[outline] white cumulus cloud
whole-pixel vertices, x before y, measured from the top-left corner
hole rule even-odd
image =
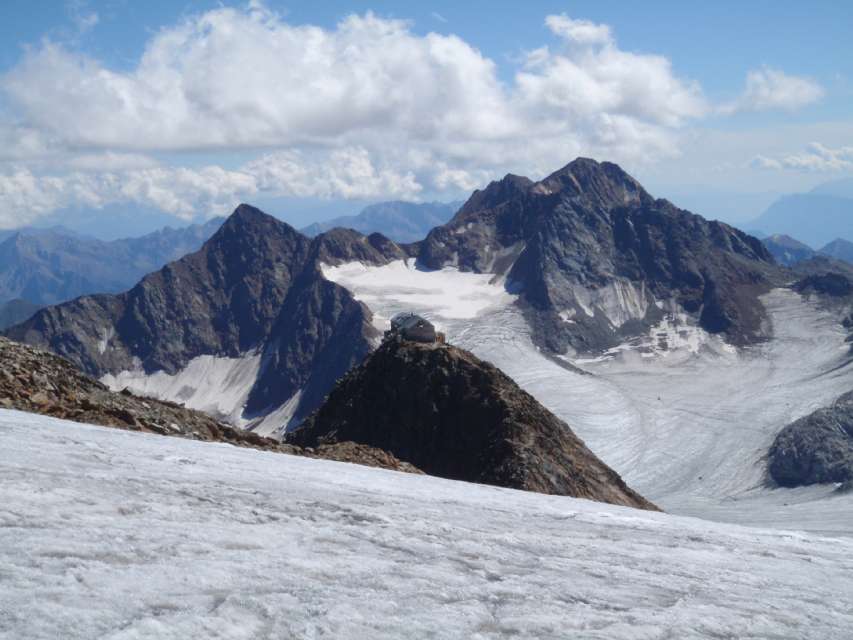
[[[583,45],[606,45],[613,44],[613,37],[609,25],[598,24],[585,20],[571,18],[565,14],[547,16],[545,23],[552,32],[570,41]]]
[[[825,94],[823,87],[813,79],[786,74],[779,70],[764,67],[760,69],[750,71],[747,76],[744,92],[736,101],[722,106],[719,110],[726,115],[740,111],[759,111],[775,109],[793,111],[821,100]]]
[[[813,141],[804,152],[789,154],[775,158],[762,155],[758,155],[752,160],[751,165],[756,168],[775,170],[785,170],[825,172],[853,171],[853,146],[848,146],[833,148]]]
[[[373,165],[369,154],[364,148],[346,148],[332,151],[328,154],[310,155],[298,150],[288,150],[267,154],[246,165],[245,171],[255,178],[258,189],[280,195],[327,198],[363,199],[381,196],[408,199],[413,198],[423,189],[411,172],[400,172],[391,168],[378,168]]]
[[[69,163],[75,170],[62,174],[40,174],[23,167],[0,174],[0,228],[18,227],[34,222],[41,216],[65,207],[86,207],[97,209],[116,203],[132,203],[153,208],[188,221],[200,215],[208,217],[229,213],[238,203],[261,193],[276,196],[357,199],[392,197],[402,199],[415,199],[422,188],[412,174],[375,166],[364,148],[345,148],[311,153],[292,149],[266,154],[232,171],[215,165],[196,168],[160,166],[144,156],[107,154],[76,157]],[[112,164],[112,170],[103,169]]]
[[[551,15],[545,23],[567,43],[564,51],[541,50],[528,56],[514,83],[507,84],[498,79],[495,63],[459,37],[435,34],[415,35],[404,21],[383,19],[371,14],[347,17],[333,29],[291,24],[257,3],[244,10],[223,8],[192,16],[176,26],[162,29],[150,39],[138,64],[129,71],[112,70],[99,61],[49,41],[29,51],[20,63],[0,80],[0,87],[28,125],[79,147],[148,150],[220,149],[321,143],[348,146],[359,143],[373,152],[381,139],[439,150],[454,143],[457,151],[486,162],[494,150],[483,143],[514,143],[542,129],[540,116],[561,119],[558,133],[589,149],[605,141],[608,122],[630,119],[648,133],[669,137],[667,129],[703,112],[698,86],[675,77],[666,58],[620,51],[607,26]],[[650,149],[635,148],[634,156],[648,156]]]
[[[499,76],[496,63],[459,36],[414,32],[408,22],[368,14],[347,16],[331,29],[294,23],[257,1],[243,8],[223,7],[189,16],[152,34],[137,62],[128,68],[114,68],[70,45],[46,39],[25,51],[21,61],[0,77],[0,98],[6,107],[0,118],[0,216],[24,218],[65,206],[99,206],[125,200],[148,205],[182,217],[211,213],[259,193],[328,198],[414,198],[446,192],[454,197],[508,171],[541,177],[580,154],[635,165],[678,156],[683,128],[713,111],[696,82],[678,76],[667,57],[621,49],[611,27],[562,14],[545,16],[544,25],[559,41],[525,53],[510,76]],[[804,95],[801,79],[763,69],[748,80],[749,105],[793,105],[783,89]],[[168,166],[163,155],[180,165],[180,153],[201,153],[212,160],[204,167]],[[236,169],[229,154],[256,155]]]

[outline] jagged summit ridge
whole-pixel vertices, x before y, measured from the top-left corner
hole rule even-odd
[[[602,206],[624,205],[653,200],[640,183],[615,164],[608,162],[600,162],[587,158],[578,158],[534,185],[531,188],[545,194],[562,193],[585,197],[598,203]]]
[[[434,229],[416,249],[421,263],[432,270],[454,265],[461,270],[505,275],[508,283],[520,292],[538,343],[553,352],[588,351],[606,348],[639,331],[646,331],[668,312],[688,313],[706,331],[725,334],[732,343],[742,344],[761,339],[765,318],[758,296],[769,289],[777,272],[771,255],[760,241],[723,223],[706,220],[649,195],[638,182],[615,164],[579,158],[537,183],[512,174],[473,195],[449,224]]]

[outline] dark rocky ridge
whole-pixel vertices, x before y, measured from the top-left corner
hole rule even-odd
[[[662,311],[649,300],[673,301],[697,318],[700,325],[711,333],[723,333],[736,345],[762,339],[765,312],[757,297],[768,290],[780,271],[761,241],[725,224],[704,219],[651,196],[637,182],[616,165],[580,158],[538,183],[512,174],[474,193],[449,224],[434,229],[414,250],[425,267],[437,269],[451,263],[466,271],[506,273],[509,286],[519,289],[539,345],[561,353],[570,347],[582,352],[607,347],[659,320]],[[625,323],[610,321],[605,313],[606,299],[582,301],[587,294],[609,297],[615,304],[624,304],[625,291],[639,300],[638,308]],[[560,312],[571,314],[571,323],[560,317]]]
[[[853,283],[848,277],[841,273],[832,271],[810,275],[796,282],[793,286],[794,290],[802,294],[815,294],[827,296],[834,298],[841,298],[849,296],[853,293]]]
[[[840,322],[848,331],[848,340],[851,344],[851,356],[853,356],[853,265],[837,260],[821,256],[819,256],[797,264],[793,267],[793,275],[796,279],[792,286],[795,291],[808,298],[817,300],[821,306],[837,316]]]
[[[837,399],[831,407],[821,409],[790,424],[779,433],[769,451],[768,470],[773,480],[780,485],[790,487],[822,483],[848,483],[853,481],[853,390]]]
[[[85,423],[211,442],[225,442],[234,445],[309,457],[342,461],[417,473],[422,473],[410,465],[401,462],[386,452],[350,442],[309,449],[289,445],[226,425],[201,412],[189,410],[176,404],[138,396],[126,391],[116,393],[108,390],[105,386],[83,374],[71,363],[48,352],[0,338],[0,408],[20,410]]]
[[[11,338],[51,350],[71,360],[85,372],[96,377],[141,367],[147,374],[159,371],[174,374],[200,355],[236,357],[256,349],[262,353],[262,366],[246,406],[246,417],[264,416],[302,390],[296,418],[306,415],[317,406],[334,381],[367,354],[376,335],[369,310],[355,300],[347,290],[323,279],[318,262],[356,259],[382,263],[395,255],[396,245],[380,237],[363,238],[357,234],[338,231],[311,240],[284,223],[248,205],[240,205],[200,251],[190,254],[143,278],[136,286],[124,294],[87,296],[44,310],[6,333]]]
[[[286,443],[312,447],[349,440],[388,451],[428,473],[443,477],[552,494],[573,496],[647,509],[657,508],[632,490],[585,446],[564,422],[555,417],[497,368],[458,348],[447,345],[402,342],[390,339],[336,385],[321,408],[305,420],[302,426],[286,436]]]

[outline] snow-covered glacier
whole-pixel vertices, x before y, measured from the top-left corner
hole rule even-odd
[[[790,290],[777,289],[762,297],[772,323],[772,340],[740,351],[699,329],[675,309],[648,334],[596,358],[556,358],[545,355],[533,344],[528,326],[502,281],[494,276],[462,272],[450,267],[437,271],[422,271],[412,260],[378,267],[352,263],[323,269],[325,277],[347,287],[374,312],[380,328],[396,311],[416,310],[447,332],[448,340],[497,365],[578,433],[596,454],[622,475],[628,484],[670,512],[730,522],[853,535],[853,493],[840,494],[833,485],[794,489],[769,488],[765,475],[767,450],[778,431],[795,419],[829,403],[853,387],[853,369],[843,329],[831,315]],[[670,309],[669,301],[654,301],[663,309]]]
[[[853,540],[720,523],[337,463],[85,425],[0,410],[0,639],[89,639],[430,638],[844,638],[853,626]]]

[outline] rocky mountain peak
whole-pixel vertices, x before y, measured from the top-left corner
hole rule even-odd
[[[466,202],[449,224],[460,221],[478,211],[498,206],[512,199],[525,195],[533,185],[533,181],[525,177],[512,174],[507,174],[502,180],[492,182],[482,190],[476,190]]]
[[[653,200],[639,183],[617,165],[609,162],[600,162],[587,158],[578,158],[534,185],[533,192],[548,195],[558,193],[565,197],[582,197],[604,208],[616,207],[640,203]]]
[[[245,225],[262,224],[271,220],[277,220],[276,218],[251,205],[244,203],[240,203],[226,220],[226,224],[241,224]]]
[[[634,178],[614,164],[580,157],[537,183],[512,175],[474,194],[451,222],[432,231],[416,249],[421,264],[434,270],[452,265],[462,270],[503,275],[519,294],[538,345],[556,353],[601,351],[647,330],[662,320],[664,308],[681,307],[710,333],[724,333],[734,344],[745,344],[763,338],[764,309],[757,297],[768,290],[776,274],[773,258],[760,241],[722,223],[706,220],[666,201],[653,199]]]
[[[221,245],[226,245],[230,249],[247,249],[255,248],[255,253],[259,253],[268,248],[281,248],[282,244],[293,246],[299,245],[308,246],[309,240],[288,224],[250,205],[241,204],[235,210],[225,221],[220,228],[208,241],[205,246],[208,251]]]
[[[782,234],[773,234],[766,239],[786,248],[801,249],[811,249],[806,245],[788,235]]]
[[[40,311],[28,321],[7,331],[13,339],[49,349],[69,359],[93,376],[129,377],[145,388],[147,377],[162,373],[184,377],[162,392],[164,398],[185,401],[197,397],[204,407],[210,405],[204,381],[188,377],[187,368],[203,357],[213,370],[234,366],[245,367],[244,379],[232,377],[222,383],[242,390],[231,395],[235,404],[222,414],[256,422],[292,400],[276,429],[294,416],[307,414],[317,406],[336,379],[366,354],[377,331],[370,325],[370,312],[344,289],[324,279],[318,265],[321,249],[352,259],[368,257],[385,260],[382,253],[360,234],[334,233],[331,238],[311,240],[283,222],[249,205],[241,205],[200,249],[148,275],[129,290],[119,295],[86,296]]]
[[[820,249],[820,253],[827,256],[853,264],[853,243],[848,240],[840,238],[837,238]]]
[[[336,265],[344,262],[357,261],[366,264],[382,265],[390,261],[407,257],[407,253],[397,244],[379,233],[374,233],[366,237],[357,231],[343,228],[335,228],[317,236],[313,242],[311,250],[312,257],[316,262],[331,265]]]
[[[553,494],[573,496],[648,509],[656,507],[627,487],[618,475],[599,460],[567,426],[497,368],[466,351],[449,345],[387,340],[360,366],[351,371],[337,384],[319,410],[306,419],[302,427],[285,437],[288,443],[311,447],[350,440],[385,450],[431,475]]]

